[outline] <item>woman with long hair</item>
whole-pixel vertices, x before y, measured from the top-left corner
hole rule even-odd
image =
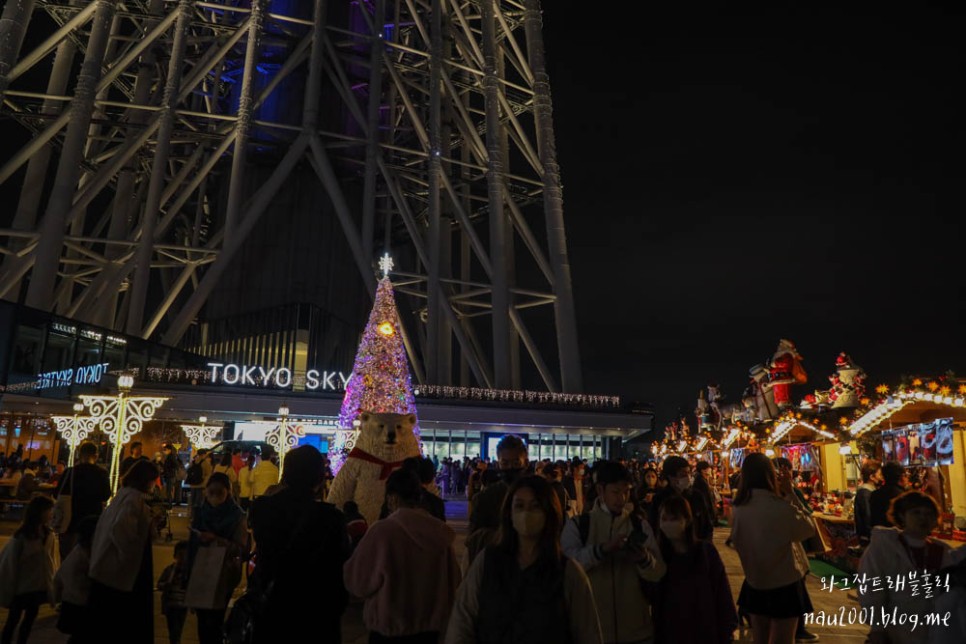
[[[734,504],[731,540],[739,555],[746,576],[737,601],[742,610],[750,615],[755,642],[762,644],[790,644],[795,641],[796,628],[800,615],[813,611],[803,580],[809,570],[807,557],[800,542],[814,535],[815,527],[794,496],[790,477],[786,474],[779,478],[770,459],[761,452],[747,455],[742,466],[740,483]]]
[[[536,641],[589,644],[602,642],[599,622],[589,580],[579,565],[562,554],[560,543],[563,514],[556,494],[546,480],[536,476],[519,478],[509,489],[502,510],[498,542],[476,557],[460,587],[450,620],[446,640],[450,644],[530,644]]]
[[[49,527],[54,502],[47,496],[34,496],[27,505],[21,524],[0,554],[0,605],[10,610],[0,638],[3,644],[11,644],[14,632],[19,623],[18,642],[27,642],[33,623],[42,605],[52,600],[54,574],[59,566],[59,554],[55,535]]]
[[[123,476],[122,485],[98,521],[91,550],[90,575],[92,582],[89,600],[90,624],[100,629],[109,623],[112,631],[123,635],[124,641],[133,644],[154,644],[154,578],[152,560],[152,534],[158,518],[152,514],[147,502],[158,475],[158,468],[148,460],[134,462]]]
[[[659,527],[658,542],[668,570],[659,583],[653,606],[657,644],[712,644],[730,642],[738,621],[732,594],[724,566],[716,548],[709,542],[696,540],[693,515],[689,503],[683,496],[675,495],[666,499],[659,509]]]
[[[247,554],[248,544],[248,535],[244,512],[233,500],[230,478],[223,472],[215,472],[209,478],[205,487],[205,499],[192,518],[188,557],[189,580],[186,601],[195,608],[198,624],[198,636],[201,644],[220,644],[222,640],[222,629],[225,613],[231,596],[241,579],[243,555]],[[216,595],[213,599],[206,597],[206,603],[213,607],[198,608],[199,604],[190,604],[192,585],[190,575],[210,573],[193,567],[201,548],[224,548],[224,559],[214,591]]]

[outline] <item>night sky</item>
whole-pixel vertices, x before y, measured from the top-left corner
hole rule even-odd
[[[646,1],[608,4],[544,1],[544,18],[586,391],[618,394],[655,404],[659,428],[680,408],[691,413],[698,390],[712,380],[721,384],[730,401],[739,399],[750,366],[768,359],[783,336],[796,342],[810,381],[792,391],[796,401],[816,387],[827,388],[836,355],[844,349],[869,373],[869,384],[896,384],[902,374],[938,375],[949,368],[965,376],[963,230],[964,136],[960,96],[963,73],[963,15],[917,3],[891,14],[879,3],[872,14],[795,2],[760,11],[687,4],[677,15]]]

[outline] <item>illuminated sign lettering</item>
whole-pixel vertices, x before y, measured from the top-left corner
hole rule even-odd
[[[220,384],[245,386],[272,387],[286,389],[293,385],[293,375],[290,368],[266,368],[260,366],[218,363],[209,362],[211,384]],[[321,390],[340,391],[344,390],[350,376],[342,372],[311,369],[306,372],[305,379],[305,389],[311,391]]]
[[[109,363],[102,363],[93,365],[83,366],[73,369],[68,369],[38,374],[37,390],[58,387],[67,387],[73,384],[84,384],[89,385],[98,384],[107,372]]]

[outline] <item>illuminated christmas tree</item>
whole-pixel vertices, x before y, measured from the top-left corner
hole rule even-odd
[[[357,432],[357,418],[362,411],[381,413],[416,414],[416,408],[410,373],[392,286],[387,274],[392,268],[392,260],[386,255],[379,261],[384,276],[378,283],[375,301],[356,356],[352,374],[347,384],[339,419],[339,426],[330,455],[333,474],[337,472],[355,443]],[[418,440],[419,432],[417,423],[415,431]]]

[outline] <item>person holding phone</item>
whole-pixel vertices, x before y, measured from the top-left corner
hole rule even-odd
[[[654,627],[651,619],[650,604],[642,582],[655,582],[663,578],[666,568],[652,530],[648,523],[635,513],[631,502],[632,478],[626,467],[614,461],[598,462],[595,471],[597,497],[590,512],[572,519],[566,523],[561,539],[564,553],[582,565],[590,580],[600,619],[604,642],[612,643],[649,642],[654,636]]]

